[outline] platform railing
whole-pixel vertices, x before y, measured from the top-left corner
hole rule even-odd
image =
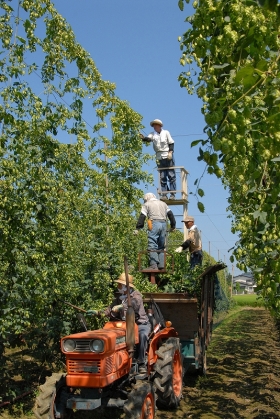
[[[188,198],[187,187],[187,177],[188,173],[186,169],[182,166],[170,166],[172,167],[164,168],[159,168],[157,169],[158,173],[158,185],[157,191],[160,198],[165,198],[165,196],[167,197],[168,201],[172,200],[168,199],[167,195],[171,193],[177,195],[175,198],[177,204],[183,203],[187,203]],[[164,170],[175,170],[176,177],[177,189],[178,187],[180,188],[175,190],[177,191],[162,191],[161,186],[160,177],[160,173]]]
[[[177,189],[179,185],[179,189],[175,191],[161,191],[160,174],[161,170],[168,170],[165,168],[158,168],[158,186],[157,190],[160,200],[164,200],[169,206],[174,205],[179,206],[177,205],[182,205],[183,207],[182,213],[183,219],[187,216],[188,212],[188,204],[187,179],[188,171],[182,166],[172,166],[167,168],[169,170],[171,169],[175,170],[176,175],[176,179]],[[184,240],[186,240],[188,235],[186,225],[183,226]],[[175,194],[175,198],[169,200],[168,194]]]

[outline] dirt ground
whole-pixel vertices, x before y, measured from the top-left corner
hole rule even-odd
[[[269,313],[263,309],[248,308],[232,315],[223,322],[214,330],[211,342],[207,351],[207,377],[193,377],[186,375],[183,397],[179,408],[176,412],[176,418],[209,419],[228,419],[232,418],[265,419],[280,418],[280,348],[279,333]],[[157,419],[170,419],[175,415],[170,412],[157,411]]]
[[[157,410],[156,419],[190,418],[195,419],[236,419],[240,418],[253,419],[275,419],[280,417],[280,345],[279,332],[268,312],[261,308],[247,308],[234,313],[229,313],[225,320],[216,327],[213,332],[212,340],[207,351],[207,376],[185,375],[183,397],[179,407],[176,411]],[[20,419],[33,417],[32,408],[35,396],[31,394],[10,405],[0,407],[0,419],[9,419],[16,418]],[[74,415],[74,419],[88,418],[97,419],[101,417],[121,418],[123,413],[111,412],[109,416],[94,411],[89,415],[79,411]]]

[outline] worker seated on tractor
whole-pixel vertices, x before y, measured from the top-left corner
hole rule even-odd
[[[138,369],[141,374],[146,373],[147,369],[146,364],[146,355],[148,339],[151,329],[151,324],[145,311],[145,310],[141,293],[137,290],[133,284],[133,276],[129,275],[129,291],[130,293],[131,305],[135,313],[135,321],[138,326],[139,334],[139,343],[136,348],[135,358],[137,359]],[[120,295],[102,312],[106,316],[112,320],[117,319],[126,320],[126,313],[128,306],[127,296],[126,279],[125,273],[122,273],[116,281],[118,285],[118,291]],[[97,315],[102,313],[95,310],[88,310],[86,315]]]

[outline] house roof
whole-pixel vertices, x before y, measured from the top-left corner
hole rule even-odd
[[[255,281],[253,276],[252,273],[246,273],[233,277],[233,284],[239,283],[241,285],[249,287],[256,287]]]

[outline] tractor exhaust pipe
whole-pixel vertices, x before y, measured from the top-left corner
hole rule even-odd
[[[124,258],[124,265],[126,281],[127,294],[127,298],[128,306],[126,314],[126,344],[130,359],[131,358],[133,357],[135,341],[135,313],[131,305],[131,301],[129,283],[128,268],[127,259],[125,255]]]

